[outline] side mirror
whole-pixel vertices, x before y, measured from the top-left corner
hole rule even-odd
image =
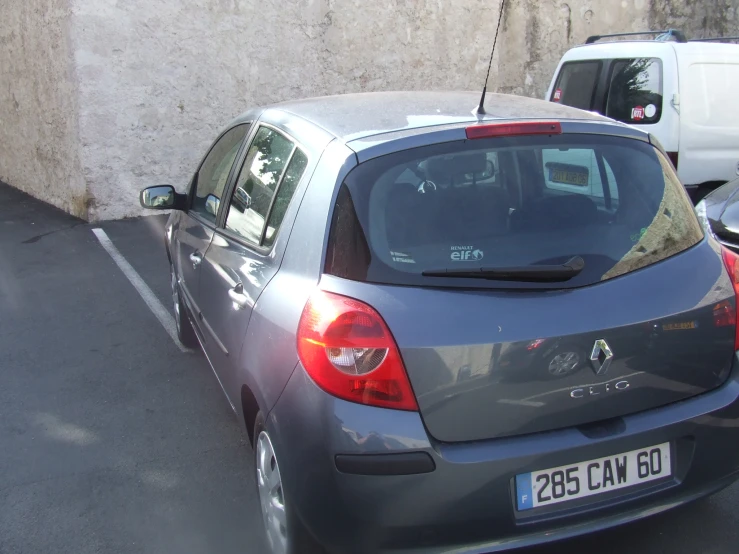
[[[206,198],[205,205],[206,212],[207,212],[215,217],[217,216],[220,202],[220,199],[216,196],[212,194],[208,194]]]
[[[186,199],[186,195],[178,194],[171,185],[161,185],[144,188],[140,193],[139,201],[142,207],[155,210],[178,209],[182,210],[185,209]]]

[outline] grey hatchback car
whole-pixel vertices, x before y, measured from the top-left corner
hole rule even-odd
[[[733,482],[739,470],[739,365],[736,358],[739,258],[705,233],[666,155],[648,134],[593,114],[542,101],[503,95],[488,95],[485,115],[473,114],[478,94],[405,92],[348,95],[289,102],[244,113],[218,137],[199,166],[185,195],[168,186],[145,188],[140,199],[144,207],[173,210],[165,229],[178,334],[185,345],[201,346],[254,448],[255,474],[268,541],[273,552],[489,552],[560,539],[625,523],[710,494]]]

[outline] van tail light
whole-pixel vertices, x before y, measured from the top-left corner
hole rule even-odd
[[[677,170],[678,166],[678,161],[679,159],[678,152],[667,152],[667,155],[676,170]]]
[[[735,297],[734,304],[729,311],[726,306],[720,306],[725,303],[720,303],[714,306],[714,323],[718,326],[720,321],[724,325],[729,325],[733,324],[736,326],[735,337],[735,350],[739,350],[739,325],[736,325],[737,321],[737,310],[739,307],[739,255],[724,247],[722,247],[723,258],[735,292]]]
[[[527,121],[524,122],[483,124],[466,127],[466,137],[469,139],[475,139],[495,137],[524,136],[527,135],[558,135],[562,134],[561,124],[557,122]]]
[[[411,411],[418,411],[418,406],[397,346],[391,333],[381,316],[371,306],[354,299],[318,290],[311,295],[304,309],[298,326],[297,339],[298,354],[306,371],[319,387],[330,394],[345,400],[373,406]]]

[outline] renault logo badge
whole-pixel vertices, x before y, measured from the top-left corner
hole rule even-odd
[[[595,341],[592,352],[590,356],[591,364],[596,375],[601,375],[606,373],[610,365],[614,355],[606,341],[603,339],[599,339]]]

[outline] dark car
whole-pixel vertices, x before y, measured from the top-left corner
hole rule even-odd
[[[700,219],[706,228],[711,230],[717,239],[726,247],[739,254],[739,194],[739,178],[725,184],[706,196],[696,206],[696,211]]]
[[[557,104],[503,95],[488,95],[485,115],[473,114],[479,94],[406,92],[351,95],[296,101],[249,111],[225,128],[199,165],[186,194],[174,194],[172,186],[150,187],[140,197],[146,207],[175,208],[165,228],[174,306],[181,342],[202,347],[255,452],[255,475],[271,552],[490,552],[592,532],[654,514],[717,491],[736,480],[739,469],[739,365],[737,361],[737,256],[705,232],[665,153],[642,130]]]

